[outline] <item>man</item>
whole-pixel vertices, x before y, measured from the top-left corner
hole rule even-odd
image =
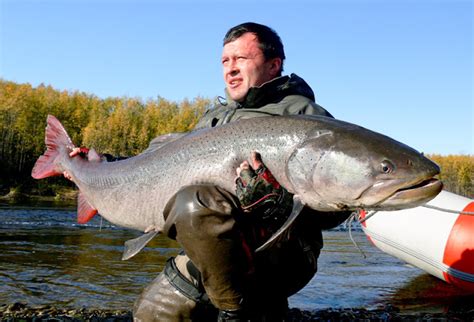
[[[214,186],[202,185],[183,188],[169,201],[164,212],[166,221],[164,233],[178,241],[185,252],[168,261],[163,271],[143,292],[135,304],[133,312],[135,321],[169,321],[192,320],[210,321],[210,317],[222,321],[283,321],[288,307],[287,298],[305,286],[316,273],[318,255],[323,244],[321,229],[335,227],[348,217],[347,213],[318,213],[305,208],[288,230],[289,237],[260,252],[254,251],[264,243],[283,225],[292,209],[292,196],[276,182],[269,170],[265,167],[259,154],[255,152],[251,157],[251,162],[243,161],[237,170],[236,191],[230,192]],[[227,100],[205,114],[195,128],[213,127],[238,120],[251,117],[306,114],[333,117],[324,109],[315,103],[313,92],[304,80],[295,75],[282,76],[285,55],[282,43],[275,31],[266,26],[254,23],[245,23],[230,29],[225,36],[222,57],[223,74],[226,85]],[[72,151],[71,156],[76,155],[78,151]]]
[[[134,306],[134,319],[144,321],[157,320],[204,319],[203,314],[207,313],[209,300],[219,311],[219,321],[280,321],[284,319],[287,308],[287,298],[305,286],[317,271],[317,261],[322,245],[321,229],[334,227],[347,218],[348,214],[320,214],[305,208],[291,228],[290,238],[275,245],[264,251],[256,253],[255,249],[265,242],[285,221],[291,209],[292,197],[277,183],[265,167],[259,155],[254,153],[251,158],[251,165],[245,160],[236,172],[240,175],[237,185],[238,200],[231,192],[224,191],[218,187],[196,186],[183,188],[168,204],[165,214],[168,237],[177,239],[184,249],[184,253],[169,261],[163,273],[146,288]],[[223,74],[226,85],[227,101],[206,113],[197,125],[196,129],[217,126],[240,119],[272,115],[306,114],[333,117],[314,101],[313,91],[302,79],[295,75],[281,77],[285,56],[283,46],[279,37],[271,28],[255,23],[245,23],[230,29],[225,36],[222,57]]]

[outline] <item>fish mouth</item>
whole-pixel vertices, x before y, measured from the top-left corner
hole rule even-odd
[[[438,179],[433,177],[421,181],[413,185],[396,190],[395,192],[376,206],[375,208],[382,208],[385,210],[400,210],[402,209],[416,207],[426,203],[440,193],[443,187],[443,183]]]

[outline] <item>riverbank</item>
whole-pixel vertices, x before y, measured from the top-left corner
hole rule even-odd
[[[56,190],[54,195],[47,195],[35,194],[34,191],[29,193],[22,191],[18,188],[11,188],[7,194],[0,195],[0,201],[11,203],[37,202],[52,202],[56,201],[61,202],[72,202],[77,200],[78,193],[78,189],[66,187],[62,187]]]
[[[384,321],[472,321],[474,318],[474,310],[462,312],[428,313],[420,313],[410,314],[400,313],[399,309],[388,305],[385,309],[369,310],[363,308],[345,309],[329,309],[310,311],[293,308],[289,310],[287,321],[291,322],[310,321],[353,321],[357,320]],[[124,310],[117,310],[60,308],[49,306],[31,306],[21,303],[15,303],[13,304],[0,306],[0,320],[9,322],[26,321],[74,321],[126,322],[133,321],[132,312]]]

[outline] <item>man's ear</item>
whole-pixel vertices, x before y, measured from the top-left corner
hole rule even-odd
[[[270,71],[273,77],[277,77],[280,73],[282,62],[281,58],[277,57],[274,58],[269,61],[270,65]]]

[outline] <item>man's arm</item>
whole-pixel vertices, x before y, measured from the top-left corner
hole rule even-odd
[[[258,153],[253,152],[251,156],[251,163],[244,160],[236,171],[238,176],[236,180],[236,194],[240,202],[243,211],[253,217],[255,221],[264,227],[267,231],[266,237],[270,237],[274,233],[284,224],[292,210],[293,204],[293,195],[280,185],[263,163],[261,157]],[[305,216],[311,216],[315,225],[321,229],[330,229],[335,227],[342,223],[350,216],[351,212],[346,211],[336,212],[319,212],[305,206],[301,213]]]

